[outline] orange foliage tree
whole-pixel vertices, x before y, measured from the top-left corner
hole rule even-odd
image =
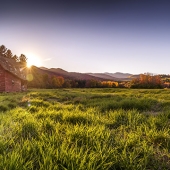
[[[139,78],[136,78],[131,81],[131,86],[129,87],[134,88],[162,88],[162,84],[161,77],[159,75],[155,75],[154,77],[154,75],[146,74],[141,74]]]
[[[103,81],[101,83],[103,88],[104,87],[108,87],[109,88],[114,87],[118,87],[118,82],[110,81]]]

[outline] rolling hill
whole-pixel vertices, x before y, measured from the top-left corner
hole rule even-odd
[[[61,76],[66,79],[75,80],[92,80],[90,79],[99,80],[105,80],[102,78],[93,76],[88,74],[73,72],[68,72],[60,68],[51,68],[49,69],[44,67],[40,67],[32,66],[32,68],[30,70],[31,74],[32,72],[33,77],[36,77],[37,75],[41,75],[41,76],[45,74],[52,76],[52,75],[57,76]]]
[[[69,72],[60,68],[52,68],[40,67],[32,66],[31,70],[30,70],[33,76],[33,77],[37,77],[37,75],[41,76],[46,74],[52,76],[61,76],[65,79],[74,80],[95,80],[104,81],[108,80],[115,81],[129,81],[134,78],[139,77],[139,75],[135,75],[127,73],[115,72],[117,73],[107,73],[109,72],[103,73],[83,73],[73,72]]]
[[[132,76],[135,76],[135,78],[140,76],[139,75],[135,75],[127,73],[115,72],[117,73],[111,73],[105,72],[107,73],[88,73],[89,75],[105,79],[115,81],[129,81],[133,79],[134,77]]]
[[[126,73],[117,72],[115,73],[107,73],[107,72],[104,74],[117,78],[131,78],[129,77],[133,75],[132,74]]]

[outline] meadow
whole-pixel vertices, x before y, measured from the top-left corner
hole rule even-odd
[[[139,89],[121,89],[117,88],[93,89],[54,89],[50,90],[32,89],[27,92],[21,93],[0,93],[0,169],[5,170],[101,170],[147,170],[170,169],[170,90],[166,89],[155,89],[151,90]]]

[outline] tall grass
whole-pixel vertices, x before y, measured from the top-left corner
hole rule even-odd
[[[170,133],[169,126],[170,124],[169,99],[168,95],[170,91],[166,90],[145,90],[111,89],[61,89],[59,90],[31,90],[27,93],[14,94],[0,94],[0,101],[6,109],[0,110],[0,169],[13,170],[43,169],[47,170],[64,169],[73,170],[77,169],[84,170],[98,170],[102,169],[107,170],[113,170],[162,169],[170,169]],[[15,107],[9,106],[10,101],[15,101]]]

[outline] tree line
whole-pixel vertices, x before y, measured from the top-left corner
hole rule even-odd
[[[34,73],[33,75],[33,79],[32,81],[28,81],[28,87],[35,88],[48,88],[46,89],[55,88],[106,88],[106,87],[110,88],[114,87],[118,87],[118,82],[110,81],[100,81],[92,79],[90,80],[75,80],[65,79],[61,76],[51,75],[46,74],[42,74]]]
[[[11,50],[6,48],[4,45],[1,45],[0,48],[0,55],[4,57],[12,59],[17,62],[24,63],[28,62],[27,61],[27,59],[25,55],[23,54],[19,55],[21,56],[13,55]]]
[[[81,88],[141,88],[150,89],[159,88],[163,88],[163,84],[161,79],[159,75],[153,76],[151,75],[141,74],[139,78],[135,78],[130,81],[119,82],[113,81],[101,81],[92,79],[90,80],[76,80],[65,79],[61,76],[51,75],[45,74],[41,75],[37,73],[38,74],[34,74],[34,79],[31,81],[29,82],[28,80],[28,87],[37,88]]]
[[[163,83],[160,76],[157,75],[143,74],[140,75],[139,78],[135,78],[130,81],[118,81],[120,82],[112,81],[101,81],[93,79],[89,80],[79,80],[75,79],[69,80],[71,79],[65,79],[61,76],[45,74],[41,74],[37,71],[33,69],[32,68],[31,74],[33,75],[33,79],[32,81],[28,81],[28,87],[35,88],[60,88],[147,88],[145,89],[152,88],[163,88]]]

